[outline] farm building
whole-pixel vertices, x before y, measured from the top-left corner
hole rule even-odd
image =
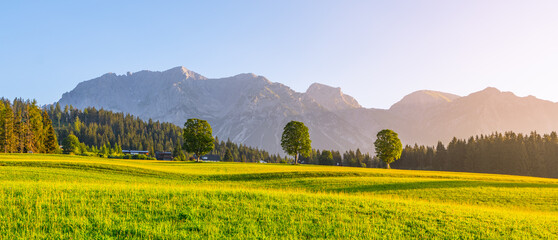
[[[173,160],[173,157],[171,152],[156,152],[155,155],[157,160]]]
[[[137,155],[149,155],[149,151],[135,150],[122,150],[123,155],[124,154]]]

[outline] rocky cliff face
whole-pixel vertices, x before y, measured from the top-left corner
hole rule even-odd
[[[280,140],[284,125],[291,120],[303,121],[309,128],[314,148],[343,150],[359,148],[372,153],[376,133],[381,129],[388,128],[395,130],[405,144],[418,144],[434,145],[439,140],[446,143],[453,137],[465,138],[477,134],[486,134],[496,131],[506,131],[527,132],[531,131],[548,132],[558,130],[558,104],[529,97],[523,98],[491,88],[463,97],[447,93],[425,90],[410,94],[387,110],[362,108],[354,98],[342,93],[341,89],[317,83],[311,85],[305,93],[299,93],[282,84],[272,82],[264,77],[253,74],[240,74],[229,78],[209,79],[181,66],[163,72],[141,71],[124,75],[106,74],[98,78],[80,83],[75,89],[63,95],[59,102],[62,105],[72,105],[78,108],[93,107],[132,114],[143,118],[171,122],[181,127],[188,118],[199,118],[209,120],[215,135],[224,140],[228,138],[235,142],[265,149],[271,152],[281,153]]]
[[[188,118],[199,118],[207,120],[212,126],[214,135],[224,140],[228,138],[235,142],[257,147],[273,152],[282,152],[279,144],[284,125],[292,120],[303,121],[309,127],[314,147],[324,149],[345,149],[349,146],[365,147],[362,143],[369,143],[370,137],[360,134],[358,129],[345,121],[344,119],[329,111],[314,99],[303,93],[299,93],[280,83],[272,83],[264,77],[251,74],[240,74],[229,78],[209,79],[181,67],[177,67],[163,72],[143,71],[120,76],[113,74],[106,74],[98,78],[81,83],[72,91],[64,94],[58,103],[62,105],[72,105],[78,108],[94,107],[133,114],[142,118],[171,122],[181,127]],[[350,134],[351,138],[337,137]]]
[[[362,106],[352,97],[343,93],[340,88],[334,88],[323,84],[317,83],[313,83],[306,92],[306,96],[315,100],[319,104],[326,109],[330,111],[335,111],[349,109],[362,108]]]

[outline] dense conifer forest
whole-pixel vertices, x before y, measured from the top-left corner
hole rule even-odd
[[[172,151],[177,160],[185,160],[193,155],[183,152],[181,146],[183,142],[182,135],[182,128],[170,123],[164,123],[150,120],[146,121],[128,114],[118,113],[101,109],[89,108],[82,110],[67,105],[63,109],[57,104],[51,105],[46,110],[53,121],[54,128],[58,134],[59,139],[64,139],[71,133],[78,137],[79,141],[90,147],[99,149],[104,148],[113,148],[139,150],[149,151],[152,157],[156,151]],[[269,162],[280,161],[280,156],[272,155],[265,151],[240,144],[236,144],[229,141],[225,142],[215,138],[215,149],[208,154],[217,155],[222,159],[230,161],[257,162],[261,160]],[[225,159],[226,150],[230,151],[229,158]]]
[[[0,101],[0,152],[7,153],[54,153],[59,152],[59,148],[57,138],[49,117],[46,111],[38,107],[36,101],[24,101],[21,99],[15,99],[12,104],[9,100],[2,98]]]
[[[509,132],[471,137],[467,140],[454,138],[447,146],[439,142],[435,148],[415,145],[411,146],[407,145],[403,150],[401,159],[393,163],[393,168],[407,169],[452,171],[486,173],[508,174],[558,178],[558,136],[556,132],[541,135],[533,131],[527,135]]]

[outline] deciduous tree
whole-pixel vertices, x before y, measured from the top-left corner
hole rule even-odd
[[[74,154],[78,153],[80,144],[79,139],[73,134],[69,134],[64,140],[63,145],[63,149],[64,153],[69,154]]]
[[[377,133],[377,140],[374,142],[376,154],[379,158],[387,164],[386,168],[390,169],[390,164],[401,157],[402,149],[402,144],[399,138],[398,139],[398,134],[393,131],[389,129],[385,129]]]
[[[294,156],[295,159],[294,164],[298,164],[299,155],[306,157],[308,157],[311,150],[311,142],[308,129],[302,122],[294,121],[290,121],[284,128],[281,141],[281,145],[284,151],[288,154]]]
[[[188,152],[195,154],[198,162],[200,161],[201,156],[210,152],[214,147],[214,139],[212,135],[212,129],[210,125],[206,120],[194,119],[188,119],[184,126],[183,132],[184,144],[184,149]]]

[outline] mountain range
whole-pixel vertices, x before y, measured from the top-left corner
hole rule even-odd
[[[292,120],[303,121],[309,128],[313,148],[322,149],[346,150],[359,148],[366,152],[373,152],[373,142],[378,131],[387,128],[396,131],[404,144],[415,144],[434,145],[439,141],[446,143],[453,137],[464,138],[475,135],[507,131],[526,133],[533,131],[544,133],[558,130],[558,104],[533,97],[518,97],[510,92],[502,92],[495,88],[489,88],[464,96],[428,90],[423,90],[411,93],[387,109],[363,108],[356,99],[343,93],[340,89],[317,83],[312,84],[305,93],[299,93],[280,83],[272,82],[264,77],[249,73],[225,78],[210,79],[183,67],[177,67],[164,71],[143,71],[121,75],[108,73],[94,79],[79,83],[72,91],[63,94],[59,102],[62,106],[67,105],[82,109],[92,107],[133,114],[145,120],[150,119],[169,122],[182,126],[188,118],[198,118],[208,120],[212,127],[214,135],[222,139],[264,149],[271,152],[282,153],[280,145],[281,134],[286,123]]]

